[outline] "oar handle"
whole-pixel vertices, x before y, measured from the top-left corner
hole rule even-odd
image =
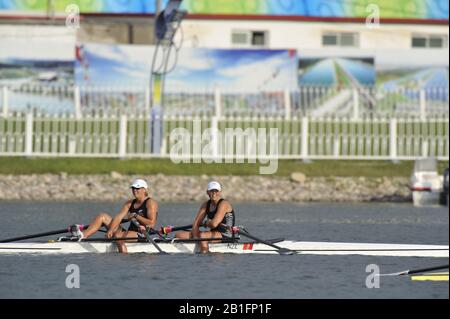
[[[173,226],[164,226],[160,228],[158,232],[163,235],[166,235],[172,232],[178,231],[181,230],[186,230],[191,229],[193,225],[192,224],[188,225],[175,227]]]

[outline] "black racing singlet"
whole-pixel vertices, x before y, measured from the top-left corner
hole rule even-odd
[[[224,218],[221,223],[224,224],[229,227],[234,227],[235,225],[235,217],[234,210],[230,211],[232,212],[227,212],[224,217]],[[211,200],[208,201],[207,204],[206,210],[208,219],[213,219],[217,212],[218,208],[220,204],[224,199],[220,199],[216,207],[213,211],[210,211]],[[231,231],[227,228],[227,230],[225,231],[220,230],[217,228],[213,229],[210,230],[214,231],[218,231],[221,232],[223,236],[229,237],[233,237],[233,235]]]
[[[132,202],[129,210],[128,213],[135,213],[145,218],[147,218],[147,209],[146,205],[147,201],[151,198],[146,198],[142,205],[137,208],[134,208],[134,204],[136,203],[136,199],[135,198]],[[139,230],[134,223],[130,223],[130,225],[128,229],[128,231],[132,231],[139,232]]]

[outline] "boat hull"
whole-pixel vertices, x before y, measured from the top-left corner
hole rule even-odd
[[[294,250],[299,254],[326,255],[350,255],[416,257],[434,257],[449,258],[449,246],[439,245],[408,245],[392,244],[358,243],[318,242],[309,242],[283,241],[276,244],[281,247]],[[0,244],[0,254],[86,254],[117,253],[117,247],[114,243],[98,242],[47,242],[45,243],[10,243]],[[259,243],[226,243],[212,244],[209,245],[211,253],[240,254],[278,254],[275,248]],[[179,253],[192,254],[199,252],[199,247],[194,243],[175,243],[158,243],[159,247],[165,252],[173,254]],[[127,243],[128,253],[158,253],[158,251],[151,243]]]

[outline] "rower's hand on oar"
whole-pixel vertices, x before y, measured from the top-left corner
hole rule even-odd
[[[107,231],[106,236],[108,238],[112,238],[114,233],[112,229],[111,229]]]
[[[134,218],[135,219],[137,215],[136,213],[129,213],[126,215],[126,219],[130,221],[131,220]]]

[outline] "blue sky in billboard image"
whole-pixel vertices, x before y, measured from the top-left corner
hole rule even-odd
[[[136,46],[126,46],[126,47],[114,45],[92,44],[79,44],[76,48],[75,79],[76,83],[82,85],[113,86],[144,86],[145,81],[149,80],[150,59],[153,52],[150,47]]]
[[[296,51],[288,50],[233,50],[211,49],[181,49],[175,59],[175,53],[169,58],[168,69],[174,69],[166,76],[166,90],[180,90],[204,92],[217,86],[226,91],[265,91],[291,89],[295,89],[297,85],[296,71],[297,59]],[[77,49],[76,76],[76,83],[83,85],[129,86],[145,87],[149,83],[151,63],[155,47],[143,46],[85,44]],[[161,57],[158,56],[156,66],[161,65]]]

